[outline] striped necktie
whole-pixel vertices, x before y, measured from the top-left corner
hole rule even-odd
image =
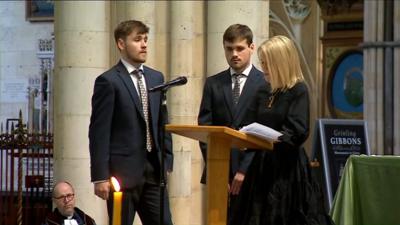
[[[145,121],[146,127],[146,148],[149,153],[152,149],[151,137],[150,130],[149,122],[148,99],[147,91],[144,85],[144,83],[143,74],[141,70],[136,70],[131,73],[137,77],[137,81],[138,93],[141,99],[142,107],[142,109]]]
[[[234,86],[232,90],[233,101],[234,105],[238,105],[237,104],[239,100],[240,94],[240,77],[243,75],[239,74],[234,74],[232,75],[233,79]]]

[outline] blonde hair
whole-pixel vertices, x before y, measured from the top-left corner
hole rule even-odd
[[[272,88],[272,92],[278,91],[284,91],[293,87],[297,83],[304,80],[300,64],[298,53],[293,41],[288,38],[284,36],[275,36],[263,42],[259,47],[257,53],[262,66],[263,71],[269,73],[269,80]]]

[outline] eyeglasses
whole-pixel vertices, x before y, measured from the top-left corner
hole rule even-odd
[[[54,197],[54,199],[58,200],[62,200],[61,199],[66,201],[70,201],[74,198],[74,194],[72,192],[71,194],[63,195],[58,197]]]

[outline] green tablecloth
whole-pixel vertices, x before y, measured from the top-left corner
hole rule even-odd
[[[393,225],[400,224],[400,157],[396,156],[351,156],[347,161],[344,172],[334,199],[330,215],[337,225]]]

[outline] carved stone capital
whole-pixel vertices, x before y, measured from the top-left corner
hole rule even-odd
[[[311,11],[309,3],[305,0],[283,0],[284,5],[285,9],[289,16],[291,18],[296,21],[301,23],[310,13]]]

